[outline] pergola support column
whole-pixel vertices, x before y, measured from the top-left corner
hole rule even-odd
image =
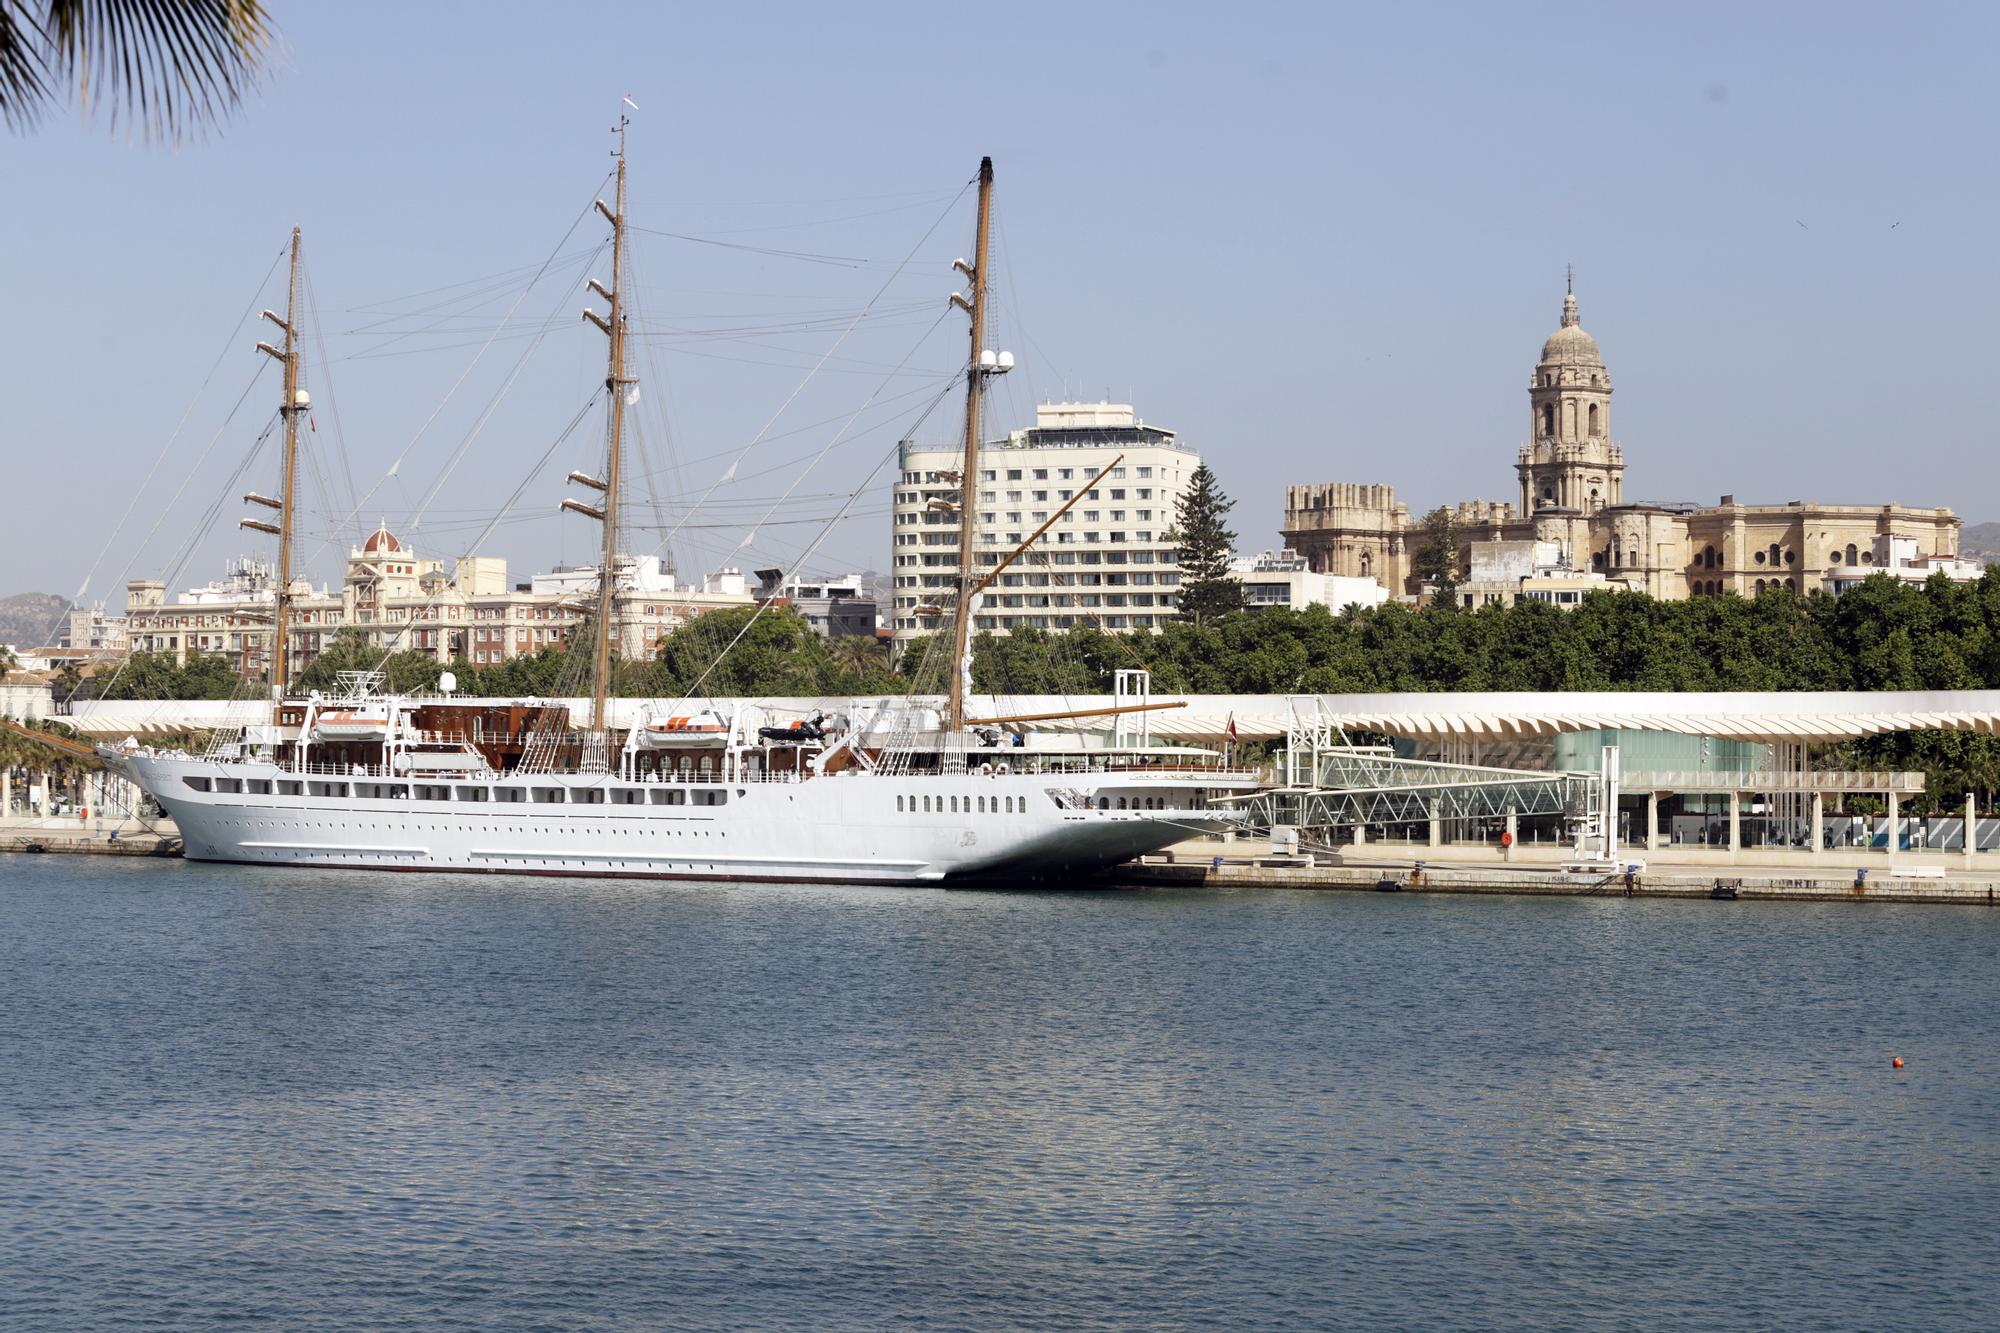
[[[1973,865],[1977,838],[1976,800],[1973,794],[1968,792],[1965,800],[1962,845],[1964,863],[1969,868]]]
[[[1816,858],[1822,855],[1824,847],[1824,808],[1823,793],[1814,790],[1810,797],[1810,854]]]
[[[1740,793],[1733,789],[1728,794],[1728,841],[1730,860],[1732,864],[1736,863],[1739,854],[1741,842],[1740,808]]]
[[[1887,827],[1886,848],[1891,866],[1895,863],[1899,850],[1900,834],[1899,793],[1892,789],[1887,794]]]

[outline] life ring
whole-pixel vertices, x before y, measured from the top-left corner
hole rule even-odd
[[[1008,764],[1004,762],[998,766],[997,771],[999,775],[1006,775],[1010,772],[1010,768]]]
[[[979,769],[981,776],[989,777],[993,775],[994,771],[992,764],[988,763],[983,763]]]
[[[1515,840],[1512,832],[1508,831],[1503,831],[1500,837],[1500,845],[1504,848],[1511,847]]]

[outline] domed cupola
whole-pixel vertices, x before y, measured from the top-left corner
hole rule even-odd
[[[1544,342],[1540,359],[1543,366],[1584,366],[1601,368],[1603,364],[1597,341],[1580,327],[1577,299],[1571,289],[1564,298],[1560,328]]]

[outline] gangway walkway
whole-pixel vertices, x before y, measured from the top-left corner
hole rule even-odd
[[[1512,816],[1559,815],[1579,829],[1596,826],[1596,813],[1606,805],[1602,774],[1528,771],[1397,757],[1390,746],[1352,744],[1314,698],[1287,700],[1287,739],[1281,785],[1226,802],[1245,812],[1250,823],[1260,827],[1311,830],[1423,822],[1476,821]]]
[[[1386,747],[1351,746],[1322,752],[1308,782],[1272,788],[1231,801],[1258,827],[1315,829],[1441,821],[1482,820],[1510,816],[1559,815],[1571,820],[1586,820],[1591,814],[1600,780],[1596,774],[1542,773],[1398,758]]]

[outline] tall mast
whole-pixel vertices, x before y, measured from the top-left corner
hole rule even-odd
[[[281,499],[276,500],[251,492],[244,500],[279,511],[278,525],[248,519],[240,520],[240,526],[274,534],[279,538],[278,576],[274,602],[271,678],[274,725],[280,721],[287,678],[287,655],[298,448],[298,421],[309,409],[309,396],[300,386],[301,341],[296,331],[302,232],[296,225],[292,231],[286,313],[282,319],[266,308],[261,315],[284,331],[282,349],[261,341],[257,349],[282,362],[283,382],[280,410],[285,425]]]
[[[601,318],[587,308],[583,316],[608,335],[609,345],[606,386],[609,393],[608,470],[602,480],[572,471],[570,479],[604,492],[601,508],[566,499],[561,507],[599,519],[603,526],[603,545],[594,650],[594,690],[591,731],[605,731],[616,582],[615,562],[622,453],[622,423],[626,387],[636,381],[626,372],[625,347],[627,324],[621,293],[626,182],[625,131],[629,120],[621,112],[618,134],[615,207],[607,207],[600,198],[594,205],[612,226],[612,272],[609,290],[593,278],[588,285],[608,301],[608,318]]]
[[[971,295],[969,302],[961,301],[970,314],[970,350],[967,373],[966,430],[959,511],[960,539],[946,726],[948,732],[963,732],[965,725],[965,670],[972,619],[971,599],[977,576],[974,571],[974,517],[976,510],[983,382],[988,369],[983,366],[990,207],[994,171],[990,157],[983,157],[980,165],[975,256],[969,272],[961,259],[957,266],[970,277]]]

